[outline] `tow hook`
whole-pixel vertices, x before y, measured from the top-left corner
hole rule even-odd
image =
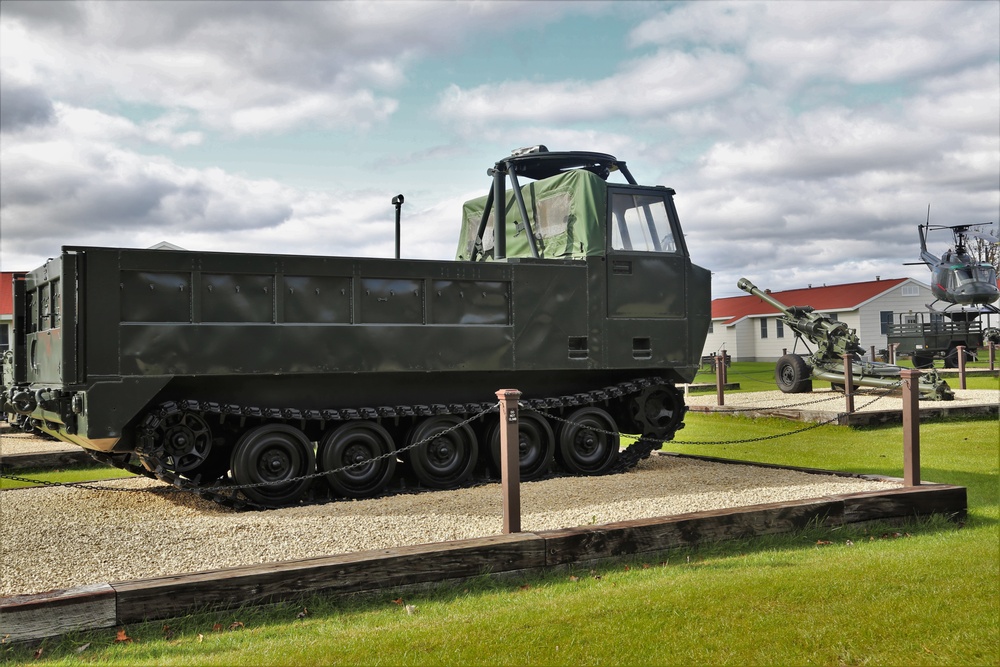
[[[37,401],[33,393],[25,391],[20,391],[13,396],[11,400],[11,404],[16,412],[22,414],[31,414],[37,406]]]

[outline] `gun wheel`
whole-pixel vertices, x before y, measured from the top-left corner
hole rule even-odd
[[[794,354],[786,354],[778,360],[775,370],[775,378],[778,388],[784,393],[807,393],[812,391],[811,371],[808,365],[800,355]]]

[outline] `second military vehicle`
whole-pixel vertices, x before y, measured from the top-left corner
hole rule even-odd
[[[901,367],[862,359],[862,351],[856,331],[842,322],[832,320],[829,316],[817,313],[809,306],[787,306],[776,299],[770,293],[761,290],[746,278],[741,278],[737,284],[740,289],[761,299],[781,312],[780,319],[795,333],[795,344],[809,340],[817,347],[804,356],[793,351],[780,357],[775,367],[775,379],[780,390],[785,393],[806,393],[811,391],[813,379],[827,381],[837,387],[845,385],[844,354],[850,358],[852,384],[859,386],[893,388],[899,386]],[[955,394],[934,370],[930,370],[919,376],[919,389],[921,398],[933,400],[952,400]]]

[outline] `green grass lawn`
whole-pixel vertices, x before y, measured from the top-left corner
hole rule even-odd
[[[64,469],[35,469],[11,471],[10,475],[28,479],[59,483],[68,483],[117,478],[134,477],[134,475],[124,470],[101,465],[93,466],[71,467]],[[39,485],[0,476],[0,489],[9,489],[35,486]]]
[[[442,665],[691,665],[999,665],[1000,659],[1000,424],[996,418],[921,424],[922,479],[968,487],[970,515],[962,524],[938,518],[899,525],[870,525],[833,529],[813,528],[794,534],[731,542],[615,563],[497,580],[488,578],[427,588],[342,598],[316,596],[294,603],[203,614],[121,628],[130,641],[115,641],[117,629],[73,635],[43,642],[37,661],[32,647],[4,646],[4,661],[56,664],[107,663],[131,665],[297,665],[301,664]],[[684,443],[742,440],[800,429],[799,422],[689,413],[686,428],[664,449],[726,458],[902,476],[902,426],[864,428],[824,426],[786,438],[726,445]]]

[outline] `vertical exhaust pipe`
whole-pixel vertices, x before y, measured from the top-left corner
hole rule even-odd
[[[404,198],[403,194],[399,194],[392,198],[392,204],[395,208],[395,258],[400,260],[400,250],[401,228],[400,222],[401,218],[401,207],[404,202]]]

